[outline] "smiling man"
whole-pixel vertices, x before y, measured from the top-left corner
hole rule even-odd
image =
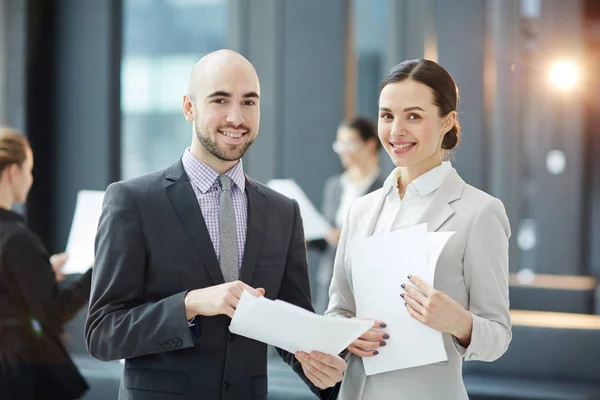
[[[191,74],[188,94],[183,98],[183,112],[193,129],[192,144],[175,164],[163,171],[110,185],[106,193],[96,241],[96,257],[86,334],[88,348],[93,357],[103,360],[126,359],[120,391],[119,399],[267,399],[267,345],[229,333],[228,327],[243,291],[259,296],[281,299],[312,311],[303,228],[297,203],[246,177],[241,159],[258,134],[260,114],[260,84],[254,67],[238,53],[222,50],[203,57],[195,66]],[[295,355],[278,349],[281,356],[322,399],[333,397],[346,367],[345,361],[338,356],[300,353]]]

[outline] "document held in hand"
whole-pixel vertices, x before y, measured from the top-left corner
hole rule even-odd
[[[301,217],[302,215],[305,237],[306,241],[319,239],[323,239],[329,230],[331,230],[331,226],[324,216],[319,212],[297,183],[293,180],[289,179],[277,179],[275,180],[270,180],[267,184],[270,188],[284,195],[297,201],[299,206]]]
[[[94,259],[94,245],[97,228],[102,209],[102,204],[104,196],[104,191],[82,190],[78,192],[76,205],[66,250],[68,254],[68,258],[62,272],[65,274],[78,273],[83,273],[93,265]]]
[[[299,351],[307,352],[316,351],[333,355],[339,354],[349,345],[373,326],[373,321],[366,321],[357,319],[335,318],[327,317],[310,312],[302,308],[280,300],[271,300],[264,297],[256,297],[244,291],[240,299],[229,328],[231,332],[243,336],[277,347],[292,353]]]
[[[371,319],[384,321],[387,325],[386,331],[390,336],[385,348],[378,348],[379,355],[363,359],[366,376],[399,369],[408,368],[430,364],[447,360],[442,334],[414,319],[408,312],[400,295],[403,291],[400,284],[408,282],[407,275],[416,275],[432,286],[437,262],[442,251],[454,232],[427,232],[427,224],[422,224],[366,238],[354,244],[351,256],[353,286],[358,318]]]

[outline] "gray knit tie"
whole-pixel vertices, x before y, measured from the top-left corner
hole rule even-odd
[[[221,184],[219,224],[220,232],[220,240],[219,253],[220,265],[225,282],[231,282],[238,279],[238,248],[236,224],[231,193],[231,179],[225,175],[220,175],[219,180]]]

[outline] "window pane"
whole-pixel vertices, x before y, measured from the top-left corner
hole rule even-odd
[[[122,86],[121,95],[122,125],[121,153],[122,177],[129,178],[164,168],[176,160],[191,141],[191,125],[185,120],[181,110],[182,96],[186,93],[190,71],[198,58],[210,52],[226,47],[227,28],[226,23],[227,0],[124,0],[124,44],[121,71]]]
[[[366,116],[377,119],[377,104],[379,92],[379,86],[384,76],[386,49],[388,42],[388,0],[353,0],[354,35],[355,51],[357,60],[356,111],[357,115]]]

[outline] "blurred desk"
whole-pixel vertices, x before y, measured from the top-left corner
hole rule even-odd
[[[513,339],[506,354],[493,363],[488,363],[472,361],[464,363],[463,374],[468,392],[471,400],[506,399],[541,400],[600,400],[600,316],[579,314],[517,310],[511,310],[513,321]]]
[[[531,282],[526,283],[519,280],[517,274],[511,274],[509,278],[510,302],[513,309],[540,311],[550,311],[566,313],[594,314],[596,291],[598,284],[596,277],[584,276],[550,275],[542,274],[535,275]]]

